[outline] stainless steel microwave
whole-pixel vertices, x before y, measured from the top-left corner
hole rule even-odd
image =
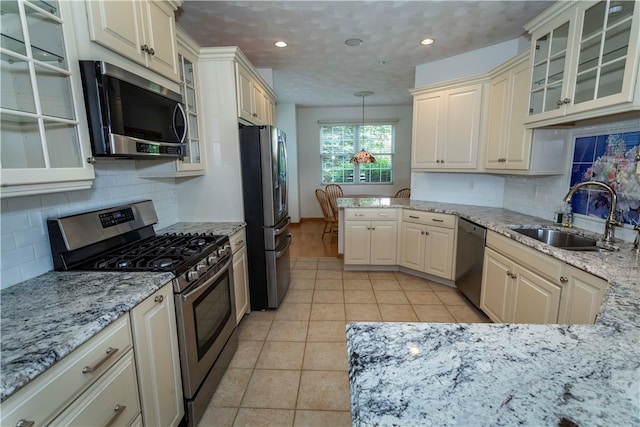
[[[99,61],[79,61],[93,156],[98,157],[118,157],[139,159],[165,157],[183,157],[187,155],[187,118],[180,94],[111,64]]]

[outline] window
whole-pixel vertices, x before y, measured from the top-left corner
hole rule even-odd
[[[395,146],[395,125],[384,123],[365,124],[367,125],[349,124],[320,124],[320,141],[322,168],[322,184],[337,183],[393,183],[393,162]],[[369,151],[376,159],[376,163],[364,163],[358,164],[350,163],[351,156],[361,150]]]

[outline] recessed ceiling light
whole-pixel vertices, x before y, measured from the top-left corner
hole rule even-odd
[[[419,42],[423,45],[430,45],[434,43],[435,41],[435,40],[431,38],[427,38],[420,41],[422,42]]]
[[[282,48],[287,47],[288,44],[284,41],[277,41],[273,44],[276,46]]]
[[[387,63],[387,61],[383,60],[379,60],[377,63],[380,65],[386,65]]]
[[[351,39],[347,39],[344,43],[349,46],[357,46],[363,43],[363,40],[357,38],[353,38]]]

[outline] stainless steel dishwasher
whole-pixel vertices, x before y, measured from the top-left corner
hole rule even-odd
[[[458,218],[455,285],[477,308],[480,308],[480,300],[484,253],[486,234],[486,228],[462,218]]]

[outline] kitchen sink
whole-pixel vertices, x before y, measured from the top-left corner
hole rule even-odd
[[[557,248],[576,251],[599,251],[600,249],[596,244],[596,240],[575,234],[571,232],[546,228],[512,228],[512,230],[529,237]]]

